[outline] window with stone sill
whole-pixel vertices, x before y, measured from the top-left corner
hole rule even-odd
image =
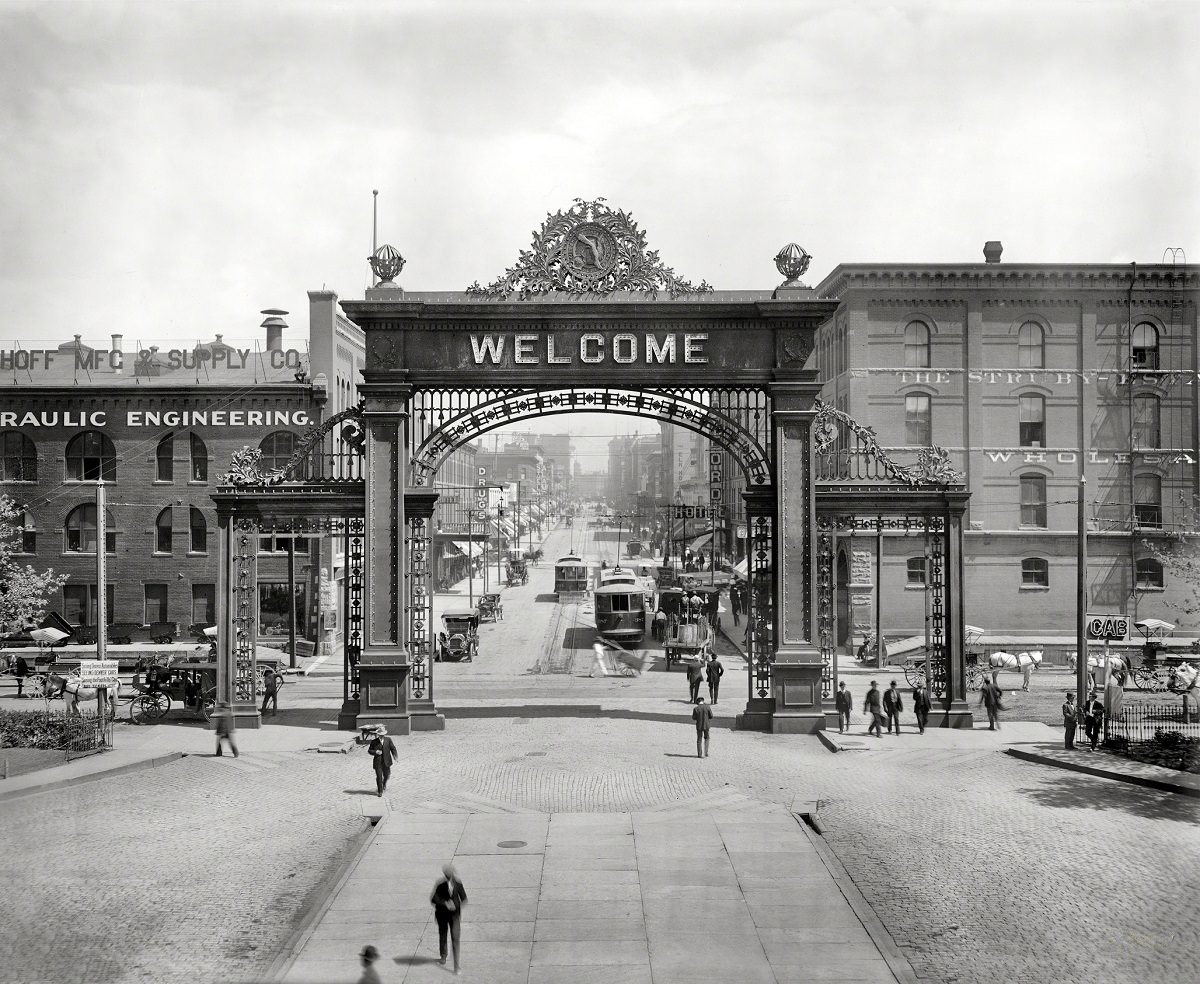
[[[1022,560],[1022,574],[1020,586],[1022,590],[1043,590],[1048,589],[1048,561],[1040,558],[1027,558]]]

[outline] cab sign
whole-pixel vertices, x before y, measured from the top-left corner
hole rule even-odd
[[[1123,640],[1129,635],[1129,617],[1122,614],[1086,614],[1086,632],[1088,640],[1099,641]]]

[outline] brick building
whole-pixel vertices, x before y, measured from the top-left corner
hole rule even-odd
[[[228,469],[231,454],[245,445],[259,446],[267,468],[285,465],[306,428],[356,399],[352,384],[332,408],[330,380],[355,379],[355,342],[361,358],[362,331],[335,312],[336,296],[323,292],[312,296],[308,342],[285,348],[283,312],[266,312],[262,341],[231,345],[222,337],[186,348],[147,347],[129,352],[118,333],[99,348],[78,336],[52,350],[0,350],[0,491],[24,508],[26,562],[69,575],[67,583],[50,605],[75,625],[94,625],[96,619],[97,479],[106,484],[107,620],[144,626],[173,621],[183,633],[192,623],[215,624],[218,551],[216,517],[210,494]],[[290,593],[294,593],[299,635],[316,639],[320,569],[336,580],[338,560],[323,543],[298,537],[293,545],[293,588],[289,589],[286,537],[263,537],[260,546],[260,633],[286,635]],[[318,373],[309,351],[329,353]]]
[[[971,492],[964,548],[966,619],[994,633],[1073,633],[1076,602],[1077,501],[1080,475],[1086,472],[1090,608],[1167,619],[1192,634],[1180,605],[1188,586],[1173,583],[1149,544],[1172,545],[1172,534],[1194,526],[1192,505],[1199,488],[1197,305],[1200,271],[1194,266],[1001,264],[999,243],[988,243],[983,264],[841,264],[815,290],[820,296],[840,299],[840,308],[817,336],[824,400],[876,430],[880,442],[902,463],[914,462],[915,448],[933,443],[947,449]],[[925,563],[919,537],[885,537],[880,596],[873,591],[874,536],[854,542],[839,579],[880,604],[884,635],[923,631]],[[868,604],[851,617],[857,639],[873,618]]]

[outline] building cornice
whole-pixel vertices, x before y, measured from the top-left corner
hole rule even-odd
[[[937,264],[882,263],[878,264],[840,264],[816,287],[815,292],[819,298],[839,298],[849,291],[859,289],[882,290],[1001,290],[1006,289],[1029,290],[1097,291],[1128,290],[1132,264],[1009,264],[1005,263]],[[1154,264],[1136,267],[1136,290],[1200,289],[1200,265]]]

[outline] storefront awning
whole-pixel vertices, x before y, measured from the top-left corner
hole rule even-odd
[[[748,561],[745,557],[732,568],[733,575],[743,580],[746,580],[748,576]]]
[[[472,546],[469,541],[457,540],[452,541],[452,543],[461,553],[465,555],[469,552],[478,553],[480,552],[480,548],[478,544]]]
[[[708,532],[696,537],[690,544],[688,549],[694,552],[707,545],[712,539],[712,532]]]

